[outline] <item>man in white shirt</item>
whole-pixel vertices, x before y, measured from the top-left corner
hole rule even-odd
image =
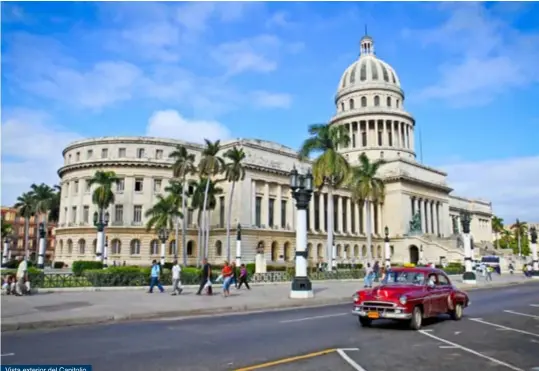
[[[27,293],[27,289],[26,282],[28,279],[27,273],[28,269],[28,265],[26,259],[24,258],[19,257],[21,260],[18,266],[16,277],[17,282],[16,287],[16,294],[19,295],[23,295]]]
[[[170,295],[175,295],[180,294],[183,290],[181,287],[181,268],[177,261],[178,260],[175,260],[172,269],[172,294]]]

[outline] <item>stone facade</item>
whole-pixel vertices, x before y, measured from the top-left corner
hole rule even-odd
[[[351,134],[350,146],[339,149],[354,165],[362,151],[373,159],[383,158],[386,162],[379,172],[386,184],[386,199],[383,205],[372,205],[373,245],[370,250],[375,259],[383,260],[384,226],[389,228],[393,261],[403,262],[430,261],[462,261],[463,252],[455,235],[460,229],[459,215],[462,210],[472,213],[471,227],[475,243],[491,241],[491,226],[492,208],[489,202],[453,196],[444,172],[416,162],[414,135],[415,119],[404,110],[404,96],[394,69],[374,56],[372,38],[362,39],[362,53],[359,59],[347,69],[341,79],[335,101],[336,113],[331,121],[331,125],[344,125]],[[107,228],[109,260],[131,264],[147,264],[159,256],[159,244],[155,232],[146,232],[144,214],[153,204],[157,195],[163,194],[172,176],[169,155],[177,145],[184,145],[199,161],[202,145],[177,140],[145,137],[104,137],[73,142],[63,152],[65,164],[59,171],[62,188],[60,224],[56,231],[57,245],[56,260],[68,261],[93,258],[97,234],[91,220],[96,208],[91,201],[91,191],[87,183],[97,169],[113,170],[123,180],[115,191],[115,203],[109,210],[111,222]],[[250,139],[237,139],[222,143],[223,152],[234,146],[242,147],[246,154],[246,178],[236,185],[233,197],[231,247],[234,252],[235,229],[238,223],[243,227],[243,261],[254,262],[256,246],[263,246],[268,264],[291,261],[294,257],[296,211],[288,183],[288,175],[294,165],[302,174],[310,167],[310,163],[300,163],[294,150],[274,142]],[[334,190],[335,240],[338,262],[362,262],[367,255],[366,236],[366,209],[352,202],[348,189]],[[325,260],[328,198],[325,189],[315,192],[308,211],[309,251],[312,261]],[[210,260],[221,263],[226,257],[225,227],[231,184],[223,182],[218,185],[224,190],[211,214]],[[197,211],[189,211],[185,218],[188,229],[187,255],[191,264],[197,261]],[[411,235],[408,229],[414,213],[421,214],[422,233]],[[171,259],[175,238],[171,232],[167,250],[167,259]]]

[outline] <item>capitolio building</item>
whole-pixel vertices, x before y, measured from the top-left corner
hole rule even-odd
[[[463,261],[464,252],[460,236],[459,214],[465,210],[472,215],[471,230],[475,247],[490,246],[492,207],[490,202],[453,195],[444,172],[417,162],[414,116],[407,111],[399,78],[394,69],[375,55],[373,39],[367,35],[361,40],[360,55],[344,72],[338,83],[335,99],[335,113],[330,121],[331,125],[344,126],[350,134],[350,146],[339,149],[352,165],[358,164],[358,155],[364,153],[372,159],[383,159],[387,162],[378,172],[386,186],[385,203],[371,205],[372,246],[366,246],[366,209],[355,204],[346,189],[338,189],[329,201],[325,189],[315,191],[307,211],[308,245],[309,258],[312,263],[326,262],[326,230],[333,226],[337,262],[360,263],[366,259],[369,247],[374,259],[383,261],[385,226],[389,232],[392,262],[440,262]],[[92,188],[88,182],[97,170],[113,170],[121,180],[115,188],[115,203],[108,208],[110,218],[106,231],[108,263],[146,265],[160,256],[160,243],[155,231],[146,232],[145,212],[153,206],[157,195],[163,194],[172,176],[170,153],[179,145],[183,145],[199,159],[203,145],[174,139],[146,137],[102,137],[73,142],[63,150],[64,164],[58,171],[61,181],[61,208],[59,225],[56,231],[57,246],[55,259],[69,264],[76,260],[94,260],[96,244],[96,230],[92,218],[97,208],[92,202]],[[311,164],[298,162],[296,151],[277,143],[256,139],[237,139],[221,143],[223,153],[234,146],[242,147],[247,156],[244,165],[247,176],[235,186],[232,213],[231,247],[234,252],[236,228],[239,223],[242,229],[242,262],[254,262],[257,248],[263,249],[268,265],[289,262],[294,259],[296,210],[289,186],[289,174],[294,165],[302,174]],[[225,181],[219,184],[223,191],[210,215],[211,227],[209,247],[209,261],[219,263],[226,259],[226,223],[230,184]],[[187,223],[187,253],[189,265],[199,261],[197,242],[197,210],[189,209],[182,222]],[[171,231],[167,246],[167,262],[172,259],[175,247],[175,232]],[[329,227],[326,213],[328,202],[334,202],[334,225]],[[182,259],[181,235],[178,242],[179,259]]]

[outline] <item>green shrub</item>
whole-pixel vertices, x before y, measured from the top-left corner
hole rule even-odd
[[[81,276],[84,271],[89,270],[98,269],[102,269],[103,267],[103,263],[99,261],[74,261],[72,265],[72,271],[75,276]]]
[[[60,269],[64,268],[65,263],[61,261],[56,261],[55,263],[54,261],[53,268],[56,269]]]
[[[4,267],[7,269],[17,269],[20,262],[20,261],[16,259],[13,259],[9,261],[4,265],[1,266]],[[29,268],[35,266],[35,264],[33,261],[29,260],[28,259],[27,264]]]

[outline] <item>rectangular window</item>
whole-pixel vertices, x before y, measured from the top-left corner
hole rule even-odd
[[[70,164],[72,159],[72,155],[70,154],[69,153],[68,160],[68,164]]]
[[[315,193],[313,194],[314,200],[314,227],[315,231],[320,231],[320,216],[319,209],[320,193]]]
[[[163,150],[159,149],[157,149],[156,152],[155,156],[157,160],[158,159],[162,159],[163,157]]]
[[[76,152],[76,160],[77,162],[80,161],[80,152]]]
[[[225,220],[225,197],[223,196],[222,195],[219,199],[219,228],[224,228]]]
[[[388,144],[389,146],[393,146],[393,139],[391,130],[389,130],[388,133]]]
[[[118,153],[118,157],[121,158],[125,158],[126,156],[126,148],[119,148]]]
[[[287,224],[287,218],[286,220],[287,212],[287,200],[281,200],[281,226],[284,230],[286,228]]]
[[[134,188],[135,192],[142,192],[143,190],[143,178],[136,178],[135,180],[135,184]]]
[[[154,192],[157,193],[161,191],[162,184],[162,180],[160,179],[154,179]]]
[[[323,213],[324,217],[324,228],[327,232],[329,230],[328,227],[328,216],[327,218],[328,212],[327,214],[328,207],[327,209],[328,203],[328,198],[327,194],[323,194],[324,200],[324,209],[327,212]]]
[[[338,196],[333,196],[333,201],[332,199],[333,205],[333,214],[334,224],[333,229],[335,231],[339,231],[338,226],[338,203]]]
[[[86,179],[85,182],[85,193],[89,193],[91,190],[90,180],[88,179]]]
[[[119,179],[116,185],[116,191],[120,193],[124,191],[125,185],[125,179]]]
[[[383,139],[383,135],[382,131],[379,131],[378,134],[378,145],[381,146],[382,146]]]
[[[352,202],[351,205],[351,230],[353,234],[357,233],[356,228],[356,217],[355,213],[356,207],[355,203]]]
[[[141,223],[142,221],[142,206],[140,205],[134,205],[133,222],[137,224]]]
[[[348,231],[347,226],[347,221],[348,223],[347,216],[347,205],[346,198],[343,198],[342,207],[342,212],[343,228],[342,232],[345,233]]]
[[[104,148],[101,151],[101,158],[104,159],[108,158],[108,149]]]
[[[145,153],[145,150],[142,148],[138,148],[137,151],[137,158],[143,158]]]
[[[255,212],[255,224],[257,227],[261,227],[261,209],[262,197],[258,197],[257,195],[256,199]]]
[[[77,217],[77,207],[75,206],[72,207],[71,221],[72,223],[76,223]]]
[[[123,221],[123,205],[115,205],[114,212],[114,222],[117,223],[122,223]]]
[[[80,181],[76,180],[74,182],[74,194],[78,194],[79,190],[79,182]]]
[[[87,151],[87,158],[88,160],[92,158],[93,156],[93,149],[92,151],[91,149]]]
[[[89,223],[89,206],[84,206],[83,209],[83,222],[85,223]]]
[[[273,227],[274,225],[274,215],[275,199],[269,199],[268,216],[268,223],[269,227]]]
[[[356,134],[353,134],[352,137],[352,147],[355,148],[356,146]]]
[[[367,134],[364,130],[361,134],[362,136],[362,146],[367,146]]]

